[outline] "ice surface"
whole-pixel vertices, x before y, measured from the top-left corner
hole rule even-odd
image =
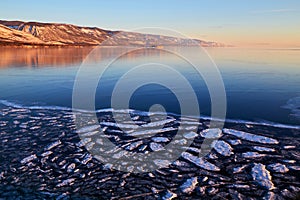
[[[244,165],[242,166],[233,168],[233,173],[241,173],[247,166],[248,165]]]
[[[42,157],[46,157],[52,154],[54,152],[51,151],[47,151],[41,154]]]
[[[222,130],[224,133],[232,135],[237,137],[248,141],[261,143],[264,144],[278,144],[279,142],[275,139],[263,136],[253,134],[241,131],[230,129],[226,129],[226,128]]]
[[[83,127],[81,128],[76,131],[77,133],[81,133],[90,132],[100,128],[100,125],[91,125],[93,126],[89,126]]]
[[[297,146],[288,145],[283,147],[285,148],[283,149],[295,149],[296,147]]]
[[[202,137],[213,139],[214,138],[218,138],[222,136],[222,132],[221,129],[217,128],[214,128],[210,129],[206,129],[204,130],[200,133]]]
[[[198,136],[198,134],[194,132],[187,132],[189,133],[184,133],[183,136],[188,139],[192,139]]]
[[[232,145],[237,145],[241,144],[241,140],[237,139],[238,140],[228,140],[228,142]]]
[[[233,154],[233,150],[231,146],[229,144],[222,140],[217,140],[219,141],[215,141],[212,143],[212,147],[220,154],[224,156],[229,156]]]
[[[82,161],[80,162],[85,165],[91,160],[92,160],[92,156],[90,154],[86,154]]]
[[[150,143],[150,148],[154,151],[159,151],[164,149],[164,147],[160,144],[153,142]]]
[[[199,153],[198,154],[201,152],[201,149],[194,147],[181,147],[184,149],[191,151],[195,153]]]
[[[75,178],[69,178],[71,179],[67,179],[63,181],[63,182],[58,184],[57,187],[60,187],[70,185],[75,181]]]
[[[273,169],[271,170],[277,172],[281,173],[285,173],[289,171],[289,169],[283,164],[279,163],[275,163],[275,164],[268,165],[268,168]]]
[[[169,167],[168,166],[170,163],[170,161],[166,160],[157,159],[153,161],[159,168],[165,167]]]
[[[169,139],[165,137],[155,137],[151,138],[153,140],[151,141],[158,142],[169,142]]]
[[[166,194],[162,197],[162,200],[171,200],[177,197],[177,194],[172,192],[168,190],[167,190]]]
[[[69,172],[69,173],[73,171],[75,169],[76,165],[75,163],[71,163],[67,168],[67,172]]]
[[[265,165],[259,163],[255,163],[253,168],[252,169],[251,174],[254,181],[263,188],[269,190],[275,189],[274,188],[274,186],[271,180],[272,178],[269,171],[266,169]]]
[[[200,158],[191,154],[187,152],[184,152],[181,154],[183,158],[202,168],[207,170],[214,171],[220,171],[220,168],[211,163],[207,161],[202,158]]]
[[[297,162],[294,160],[282,160],[283,162],[292,164]]]
[[[161,126],[167,124],[176,120],[177,119],[171,118],[173,119],[169,119],[153,122],[152,122],[145,124],[144,124],[140,126],[146,128],[151,127],[156,127]]]
[[[181,140],[176,140],[175,139],[174,144],[184,145],[187,144],[187,140],[185,139],[179,139]]]
[[[45,146],[45,151],[48,151],[57,146],[61,144],[61,141],[59,140],[57,141],[56,141],[50,144],[46,147]]]
[[[258,151],[265,152],[275,152],[275,149],[273,148],[264,147],[258,146],[254,146],[253,149]]]
[[[256,152],[245,152],[247,153],[242,153],[242,156],[245,158],[257,158],[267,156],[264,154],[260,154]]]
[[[142,143],[143,145],[143,141],[139,140],[141,141],[134,142],[130,144],[130,145],[125,148],[127,150],[131,151],[135,149],[141,145]]]
[[[90,138],[82,138],[81,141],[76,144],[78,147],[82,147],[86,145],[87,144],[93,140]]]
[[[34,155],[31,155],[21,160],[21,163],[24,164],[29,162],[35,159],[37,159],[37,158],[36,154],[32,154]]]
[[[300,171],[300,166],[289,166],[288,165],[289,169],[293,170]]]
[[[137,125],[129,124],[125,124],[110,122],[101,122],[100,125],[105,126],[116,127],[122,129],[136,129],[140,127]]]
[[[183,193],[187,193],[188,194],[194,191],[195,188],[198,183],[197,177],[192,177],[194,178],[187,179],[180,187],[180,188]]]

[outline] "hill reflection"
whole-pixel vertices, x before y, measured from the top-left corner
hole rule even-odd
[[[80,64],[86,57],[91,51],[95,47],[0,47],[0,68],[17,67],[33,67],[56,66],[67,66],[71,65]]]

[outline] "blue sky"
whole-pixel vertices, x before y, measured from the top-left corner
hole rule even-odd
[[[17,20],[51,22],[60,22],[88,26],[95,26],[107,29],[118,30],[129,30],[144,27],[159,27],[173,29],[191,37],[222,42],[235,45],[292,46],[300,47],[300,0],[188,0],[183,1],[175,0],[118,0],[102,1],[98,0],[82,1],[71,0],[35,1],[31,0],[23,1],[16,1],[2,0],[0,10],[0,18],[8,20]]]

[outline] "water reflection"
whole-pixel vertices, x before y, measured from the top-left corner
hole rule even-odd
[[[55,66],[67,66],[71,65],[80,64],[86,57],[91,51],[95,47],[0,47],[0,68],[19,67],[32,67]]]
[[[0,48],[0,68],[19,67],[26,67],[61,66],[61,67],[73,65],[80,65],[93,50],[94,52],[89,58],[86,62],[93,63],[97,63],[105,59],[110,59],[114,58],[122,52],[127,52],[126,47],[61,47],[11,47],[5,46]],[[161,56],[161,51],[154,49],[142,49],[127,54],[122,56],[122,57],[126,59],[133,60],[139,57]]]

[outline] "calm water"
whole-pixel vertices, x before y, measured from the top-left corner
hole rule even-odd
[[[207,50],[219,69],[224,82],[227,99],[227,119],[247,120],[261,122],[267,121],[277,123],[300,125],[300,50],[279,49],[275,50],[265,49],[212,48]],[[95,72],[103,67],[103,61],[109,61],[120,52],[120,48],[104,48],[95,56],[91,56],[86,60],[93,48],[22,48],[0,47],[0,99],[24,105],[38,105],[71,107],[73,86],[76,75],[83,62],[89,69],[84,75],[87,85]],[[125,55],[111,64],[100,79],[96,93],[95,104],[97,109],[111,107],[111,97],[113,89],[120,78],[136,66],[145,63],[162,63],[170,66],[175,69],[189,81],[198,99],[201,115],[210,115],[210,108],[211,104],[208,89],[203,79],[188,62],[161,49],[147,49],[142,51],[135,51]],[[127,82],[133,82],[142,79],[148,80],[152,77],[166,78],[173,83],[173,88],[168,88],[154,83],[141,86],[132,95],[129,102],[129,108],[134,109],[148,111],[153,104],[162,104],[167,112],[180,113],[180,104],[174,93],[173,89],[184,95],[188,96],[186,90],[177,79],[164,72],[157,69],[150,64],[145,67],[145,73],[139,73]],[[197,57],[193,48],[183,48],[184,52],[195,58]],[[121,97],[127,94],[128,90],[122,90]]]

